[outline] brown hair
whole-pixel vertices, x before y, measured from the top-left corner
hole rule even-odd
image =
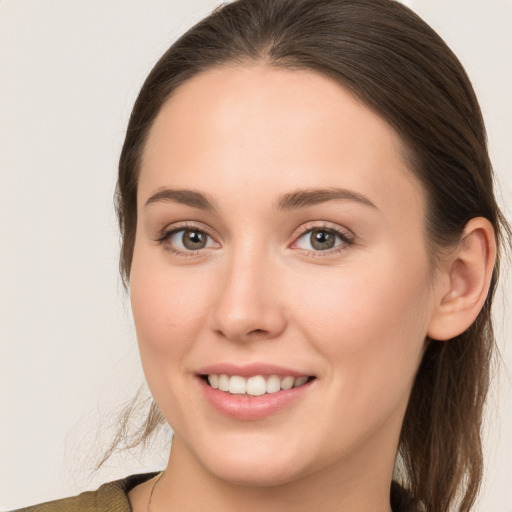
[[[468,220],[479,216],[487,218],[495,228],[499,242],[510,230],[494,199],[492,170],[487,151],[485,130],[479,106],[470,82],[460,63],[440,37],[412,11],[394,0],[238,0],[221,6],[187,32],[162,56],[147,78],[134,105],[120,159],[116,203],[122,237],[120,268],[124,284],[128,284],[134,246],[137,217],[136,200],[139,168],[148,133],[158,112],[177,87],[203,71],[228,64],[263,62],[277,67],[314,70],[336,80],[393,126],[405,144],[410,169],[424,186],[427,196],[426,237],[434,269],[440,248],[456,244]],[[495,344],[491,318],[491,305],[498,277],[499,260],[495,268],[488,297],[477,319],[467,331],[447,342],[429,340],[412,392],[401,432],[396,477],[429,512],[445,512],[458,504],[457,510],[470,511],[480,486],[483,467],[481,441],[482,412],[488,387],[490,366]],[[145,440],[164,421],[153,402],[148,419],[139,432],[139,440]]]

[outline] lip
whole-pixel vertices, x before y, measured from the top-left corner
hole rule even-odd
[[[219,374],[236,375],[244,377],[249,377],[257,375],[268,376],[272,375],[300,377],[313,375],[281,366],[257,363],[239,366],[227,363],[221,363],[204,367],[199,370],[197,377],[197,381],[208,404],[216,411],[225,416],[245,421],[251,421],[263,419],[276,414],[290,407],[300,400],[306,397],[316,382],[316,377],[299,387],[258,396],[240,395],[232,394],[212,388],[205,380],[204,375]]]
[[[302,376],[314,376],[313,374],[277,365],[264,363],[253,363],[241,365],[238,365],[230,363],[217,363],[200,368],[197,372],[199,375],[226,374],[230,376],[235,375],[245,377],[249,377],[257,375],[268,376],[275,375],[284,377],[285,376],[301,377]]]

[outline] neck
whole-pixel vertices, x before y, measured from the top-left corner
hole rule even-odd
[[[361,464],[361,460],[355,461],[346,460],[344,464],[334,464],[316,472],[291,481],[273,486],[256,486],[235,484],[220,478],[212,473],[199,462],[179,438],[175,438],[167,467],[156,488],[151,504],[151,512],[163,512],[171,510],[186,510],[190,512],[198,512],[207,509],[212,512],[238,512],[242,510],[249,512],[288,512],[332,511],[341,512],[390,512],[389,496],[394,458],[394,454],[387,465],[376,463],[375,452],[370,453],[371,465]]]

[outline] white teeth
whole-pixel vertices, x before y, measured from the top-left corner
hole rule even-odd
[[[217,389],[218,389],[219,380],[219,376],[214,374],[208,376],[208,380],[212,388]]]
[[[305,384],[308,379],[308,377],[304,376],[305,377],[300,377],[296,379],[295,378],[294,387],[298,387],[304,384]]]
[[[229,391],[229,378],[227,375],[223,374],[219,376],[218,387],[221,391]]]
[[[229,381],[229,393],[234,394],[245,394],[247,390],[247,384],[246,380],[242,377],[238,376],[232,376]]]
[[[232,394],[245,394],[253,396],[260,396],[266,393],[269,394],[278,392],[281,390],[288,390],[294,387],[298,387],[304,385],[308,380],[307,376],[296,377],[288,376],[281,378],[275,375],[270,376],[266,378],[260,375],[257,375],[246,379],[240,376],[234,375],[230,377],[226,374],[211,374],[207,377],[211,387]]]
[[[280,378],[274,375],[269,377],[266,383],[266,392],[269,393],[273,393],[277,392],[281,390],[281,383]]]
[[[258,396],[262,395],[266,393],[266,382],[263,376],[256,376],[250,377],[247,381],[247,394],[254,396]]]
[[[285,377],[281,382],[281,389],[286,390],[291,389],[294,385],[295,380],[294,377],[288,376],[290,377]]]

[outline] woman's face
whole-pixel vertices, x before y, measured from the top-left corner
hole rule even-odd
[[[211,474],[240,484],[275,485],[328,469],[339,471],[391,471],[402,421],[433,309],[432,287],[436,286],[430,273],[424,238],[425,199],[420,185],[405,165],[397,136],[390,126],[336,83],[314,72],[282,70],[259,64],[210,70],[179,87],[155,119],[143,156],[138,192],[138,221],[131,277],[131,301],[145,374],[157,404],[175,432],[175,441],[193,461]]]

